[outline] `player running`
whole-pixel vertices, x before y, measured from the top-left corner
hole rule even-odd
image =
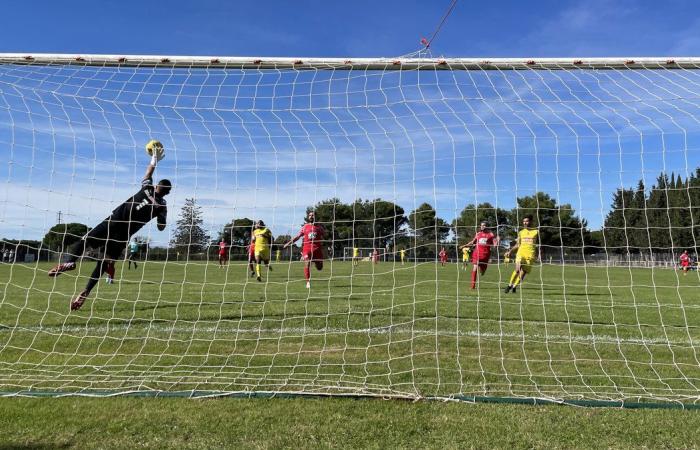
[[[440,252],[439,253],[439,259],[442,267],[444,267],[447,262],[447,253],[444,247],[442,247]]]
[[[255,225],[255,228],[253,232],[252,241],[254,244],[255,253],[254,254],[256,263],[255,267],[256,277],[257,281],[261,281],[261,263],[264,262],[270,272],[272,269],[270,266],[270,249],[273,238],[271,231],[267,228],[262,220],[258,220]]]
[[[406,250],[405,249],[401,249],[400,251],[400,255],[401,265],[404,265],[405,261]]]
[[[522,282],[527,274],[530,273],[532,265],[535,261],[538,241],[538,230],[529,228],[532,221],[532,216],[526,216],[523,220],[523,229],[519,232],[516,244],[509,250],[504,255],[509,258],[512,251],[517,250],[515,261],[515,269],[510,278],[509,284],[505,289],[505,293],[511,292],[515,293],[517,288],[518,284]]]
[[[219,248],[218,255],[219,266],[220,268],[224,268],[228,263],[229,256],[228,253],[228,246],[227,242],[223,239],[218,244]]]
[[[139,248],[139,245],[136,239],[132,239],[128,247],[128,270],[130,270],[132,262],[133,262],[135,270],[137,268],[137,264],[136,259]]]
[[[301,254],[302,261],[305,261],[304,273],[306,281],[306,287],[310,289],[310,267],[313,262],[317,270],[322,270],[324,257],[322,246],[326,231],[323,226],[315,223],[315,215],[314,211],[309,211],[306,218],[307,223],[303,225],[299,233],[282,247],[287,248],[299,239],[303,237],[302,251]]]
[[[153,218],[157,218],[157,229],[163,231],[166,226],[167,207],[164,196],[168,195],[171,189],[171,182],[166,179],[161,180],[154,187],[152,176],[158,162],[164,155],[161,143],[156,143],[160,150],[154,151],[144,176],[141,190],[113,210],[112,214],[91,230],[68,250],[68,256],[66,261],[55,266],[48,272],[49,276],[54,277],[76,268],[76,262],[88,248],[104,250],[104,257],[98,261],[85,288],[72,300],[70,306],[71,310],[77,310],[81,308],[103,272],[107,272],[113,279],[114,261],[120,257],[131,237]]]
[[[686,276],[690,268],[691,263],[690,259],[690,255],[688,254],[688,250],[685,250],[680,256],[680,265],[683,272],[684,276]]]
[[[353,247],[353,258],[352,256],[353,265],[356,266],[359,264],[360,257],[359,256],[359,248],[355,247]]]
[[[256,276],[255,267],[255,245],[253,241],[251,240],[250,244],[248,246],[248,265],[250,276],[252,277]]]
[[[490,231],[486,222],[481,222],[480,229],[476,234],[472,240],[463,246],[463,250],[472,246],[475,246],[472,257],[471,289],[475,289],[477,277],[477,268],[479,272],[479,276],[483,276],[487,269],[490,259],[492,247],[497,246],[500,242],[499,238]]]

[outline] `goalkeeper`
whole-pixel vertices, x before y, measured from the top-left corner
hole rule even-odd
[[[157,228],[161,231],[165,230],[167,211],[166,202],[164,198],[171,190],[171,182],[166,179],[161,180],[154,186],[152,176],[158,161],[164,157],[163,145],[157,141],[150,141],[147,146],[148,153],[152,155],[139,191],[116,208],[109,217],[93,228],[69,249],[66,261],[57,265],[48,272],[49,277],[55,277],[66,271],[75,270],[76,262],[88,248],[102,250],[103,256],[97,263],[86,286],[70,303],[71,311],[80,309],[99,279],[102,273],[110,269],[126,247],[131,237],[153,218],[157,218]]]

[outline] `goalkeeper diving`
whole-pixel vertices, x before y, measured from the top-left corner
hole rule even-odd
[[[153,140],[147,144],[146,149],[151,158],[142,181],[140,190],[113,210],[110,216],[105,219],[86,234],[68,250],[66,260],[52,268],[48,273],[51,278],[76,268],[76,262],[88,248],[103,251],[102,259],[98,259],[96,266],[91,275],[86,286],[71,302],[70,306],[71,310],[77,310],[81,308],[103,272],[113,271],[114,263],[125,249],[131,237],[153,218],[157,218],[157,229],[162,231],[166,228],[167,207],[164,197],[169,194],[172,186],[170,180],[162,179],[155,186],[152,177],[157,164],[164,156],[164,148],[160,142]]]

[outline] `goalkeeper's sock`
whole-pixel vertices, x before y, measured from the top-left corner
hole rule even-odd
[[[261,275],[261,264],[256,264],[255,269],[255,270],[257,277],[260,277]]]
[[[510,278],[509,284],[510,286],[514,286],[514,284],[517,277],[518,279],[518,272],[514,270]]]
[[[471,288],[474,289],[475,287],[477,275],[477,272],[473,270],[471,273]]]
[[[522,280],[522,277],[518,276],[515,281],[514,285],[513,286],[514,289],[519,285]]]
[[[307,281],[310,280],[310,268],[307,266],[304,267],[304,272],[305,278]]]

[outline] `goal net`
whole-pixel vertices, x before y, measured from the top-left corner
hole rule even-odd
[[[700,401],[700,279],[696,265],[700,230],[700,59],[479,60],[457,59],[283,59],[1,54],[0,63],[0,395],[236,395],[303,394],[462,399],[502,398],[581,402],[677,402],[688,406]],[[59,277],[48,276],[53,267],[70,258],[77,242],[141,189],[150,158],[143,149],[150,140],[160,140],[166,152],[153,174],[153,184],[167,177],[172,183],[163,232],[155,218],[135,233],[107,236]],[[110,283],[103,272],[80,308],[69,308],[103,262],[109,261],[116,245],[118,253]],[[271,249],[258,248],[259,268],[248,247],[259,219],[271,233]],[[354,246],[366,259],[376,247],[382,264],[352,264]]]

